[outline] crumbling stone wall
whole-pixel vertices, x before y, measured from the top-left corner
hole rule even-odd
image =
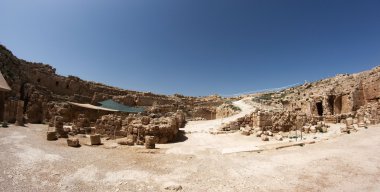
[[[299,129],[307,123],[317,122],[315,119],[314,122],[312,117],[307,117],[304,113],[288,111],[256,111],[248,115],[247,115],[234,121],[224,125],[219,130],[226,131],[236,131],[246,127],[253,128],[257,128],[262,131],[270,131],[274,133],[282,131],[286,132]]]
[[[359,119],[363,118],[362,121],[363,121],[367,124],[379,124],[380,122],[380,100],[369,103],[368,103],[364,106],[363,106],[357,111],[356,116]]]
[[[0,45],[0,69],[8,83],[12,89],[12,91],[3,95],[5,99],[13,98],[25,101],[25,112],[30,123],[41,123],[47,115],[42,113],[47,111],[46,107],[48,107],[47,103],[52,102],[60,102],[71,101],[81,103],[87,103],[96,104],[100,101],[111,99],[129,106],[143,106],[148,108],[154,106],[161,108],[164,112],[174,112],[179,109],[184,110],[189,118],[196,117],[207,119],[215,118],[215,114],[210,116],[210,113],[203,113],[199,110],[193,108],[209,108],[209,111],[213,111],[224,102],[224,98],[215,95],[206,97],[189,97],[178,94],[172,96],[155,94],[148,92],[140,92],[120,89],[102,84],[83,80],[74,76],[67,77],[56,74],[56,69],[49,65],[38,63],[27,62],[16,57],[2,45]]]
[[[216,119],[228,117],[233,115],[236,114],[242,110],[238,108],[237,108],[231,103],[225,103],[216,108]]]
[[[130,115],[126,117],[115,115],[108,115],[104,116],[97,120],[95,127],[95,132],[100,134],[105,135],[112,137],[126,137],[131,136],[135,141],[144,142],[144,136],[154,136],[157,143],[165,143],[173,141],[175,139],[180,128],[184,127],[186,122],[185,119],[185,115],[182,111],[178,111],[175,113],[171,114],[168,116],[158,117],[153,114],[149,116],[135,115]]]
[[[373,69],[356,74],[348,75],[349,74],[337,75],[336,77],[325,79],[311,83],[306,83],[300,86],[290,88],[277,93],[265,93],[258,96],[260,102],[268,104],[277,107],[280,103],[280,108],[287,111],[300,111],[310,116],[322,116],[324,117],[332,115],[336,117],[342,114],[349,114],[356,111],[368,103],[378,100],[380,97],[380,66]],[[329,116],[328,120],[333,120]]]

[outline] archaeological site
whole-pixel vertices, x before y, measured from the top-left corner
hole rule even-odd
[[[13,0],[0,0],[0,192],[380,192],[380,1],[368,0],[232,0],[90,0],[35,0],[31,1]]]
[[[349,189],[353,187],[361,191],[379,189],[380,168],[378,162],[380,118],[380,66],[372,69],[354,74],[340,74],[330,78],[281,89],[229,97],[214,95],[203,97],[194,97],[177,94],[165,95],[125,90],[94,82],[84,81],[78,77],[58,75],[52,66],[18,59],[2,44],[0,54],[1,86],[0,117],[2,124],[0,143],[2,149],[0,187],[1,191],[24,191],[63,191],[113,190],[118,191],[203,191],[210,182],[214,183],[211,191],[224,190],[225,182],[232,182],[235,187],[227,191],[240,191],[246,187],[262,191],[277,190],[280,185],[284,191],[293,190],[296,185],[297,191],[323,190],[325,186],[335,189]],[[354,186],[351,182],[335,188],[337,177],[335,171],[347,178],[366,183],[362,186]],[[371,156],[365,160],[374,162],[361,165],[370,167],[354,167],[353,162],[363,161],[369,149]],[[376,174],[376,180],[363,178],[362,168],[368,171],[364,174]],[[293,185],[286,183],[305,179],[306,183]],[[344,151],[345,145],[360,141],[355,145]],[[290,169],[294,169],[293,178],[286,177]],[[252,176],[254,186],[246,184]],[[341,153],[347,154],[350,159],[340,157]],[[340,149],[328,149],[336,146]],[[357,147],[360,152],[351,149]],[[328,169],[332,172],[324,175]],[[313,168],[320,170],[314,173]],[[371,172],[372,165],[375,172]]]

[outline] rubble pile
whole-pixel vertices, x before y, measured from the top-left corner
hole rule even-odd
[[[79,114],[77,118],[77,119],[74,120],[73,123],[71,130],[74,134],[90,134],[91,132],[91,127],[90,120],[84,115],[86,114]]]
[[[95,132],[99,134],[114,137],[128,137],[126,143],[130,143],[130,139],[135,143],[145,143],[144,136],[154,136],[155,142],[158,143],[166,143],[174,140],[175,139],[180,128],[184,127],[185,123],[185,116],[182,111],[178,111],[175,113],[173,113],[168,116],[161,117],[157,117],[153,114],[150,116],[134,115],[130,115],[124,118],[120,116],[114,115],[110,115],[102,116],[101,119],[98,119],[95,126]]]
[[[216,108],[216,117],[217,119],[222,118],[228,117],[233,115],[236,114],[242,110],[238,108],[233,105],[232,102],[227,102],[223,104]]]
[[[121,116],[113,115],[105,115],[96,121],[95,126],[95,131],[96,133],[101,135],[116,136],[127,136],[126,132],[125,132],[121,130],[122,126],[122,118]]]

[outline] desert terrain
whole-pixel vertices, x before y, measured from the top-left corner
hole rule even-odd
[[[0,128],[0,147],[2,148],[0,158],[0,191],[174,191],[178,190],[185,191],[378,191],[380,187],[380,157],[377,153],[380,147],[380,126],[376,125],[361,129],[357,132],[346,134],[338,133],[323,137],[317,134],[306,134],[304,138],[317,140],[314,144],[309,144],[280,149],[270,148],[256,152],[242,152],[223,154],[223,149],[241,146],[257,146],[263,143],[253,135],[247,137],[237,133],[214,135],[208,133],[206,128],[212,128],[221,121],[213,121],[191,122],[183,129],[184,134],[182,140],[168,144],[159,144],[156,149],[146,149],[142,146],[136,146],[130,147],[119,145],[113,140],[103,140],[104,145],[96,146],[87,145],[89,138],[81,138],[82,147],[76,148],[67,147],[66,139],[55,142],[47,141],[46,136],[47,125],[37,124],[29,124],[24,127],[12,125],[8,128]],[[239,116],[252,109],[241,103],[244,109]],[[286,140],[276,144],[284,144],[295,142]]]
[[[52,66],[40,63],[29,62],[18,58],[4,46],[0,44],[0,149],[0,191],[47,191],[153,191],[324,191],[380,191],[380,101],[380,66],[353,74],[338,74],[332,77],[283,88],[228,97],[218,95],[198,96],[187,96],[179,94],[167,95],[122,89],[95,82],[82,80],[78,77],[58,75]]]

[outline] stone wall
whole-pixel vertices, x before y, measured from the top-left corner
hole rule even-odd
[[[12,91],[4,95],[5,100],[12,98],[23,100],[25,103],[25,111],[30,123],[40,123],[44,121],[45,113],[48,102],[60,102],[71,101],[81,103],[87,103],[96,104],[100,101],[111,99],[129,106],[140,106],[161,108],[163,113],[170,112],[174,112],[179,109],[184,110],[186,115],[190,118],[197,117],[207,119],[215,118],[214,112],[217,106],[224,102],[224,98],[215,95],[206,97],[189,97],[178,94],[170,95],[172,96],[155,94],[148,92],[140,92],[121,89],[90,81],[86,81],[74,76],[67,77],[56,74],[56,69],[49,65],[24,61],[16,57],[2,45],[0,45],[0,69],[8,83],[12,89]],[[208,108],[211,113],[209,113],[204,110],[198,110],[201,108]]]
[[[216,119],[228,117],[233,115],[236,114],[242,110],[238,108],[237,108],[231,103],[225,103],[216,108]]]
[[[380,66],[371,70],[349,75],[348,74],[338,75],[332,78],[325,79],[310,83],[306,83],[303,85],[290,88],[277,93],[264,93],[257,96],[264,103],[278,107],[279,103],[282,110],[293,111],[300,111],[308,115],[323,116],[346,114],[349,114],[356,111],[361,107],[380,98]]]
[[[165,143],[170,142],[175,140],[180,127],[184,127],[186,123],[184,113],[180,111],[176,111],[178,112],[171,114],[171,116],[163,117],[132,115],[125,117],[114,115],[109,115],[103,116],[97,120],[95,127],[95,132],[99,134],[117,138],[118,137],[126,137],[131,136],[137,141],[144,142],[144,136],[154,136],[157,143]]]
[[[282,132],[286,132],[301,129],[304,125],[308,123],[312,123],[316,124],[317,120],[313,120],[313,118],[305,115],[307,114],[288,111],[256,111],[248,115],[247,115],[234,121],[224,125],[218,130],[223,131],[236,131],[246,127],[253,128],[251,129],[257,128],[262,131],[270,131],[274,133],[282,131]]]

